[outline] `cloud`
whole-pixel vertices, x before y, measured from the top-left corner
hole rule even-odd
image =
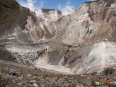
[[[44,5],[45,1],[41,1],[39,3],[41,9]]]
[[[75,10],[74,6],[71,6],[70,0],[68,0],[68,1],[64,7],[63,8],[61,4],[58,5],[58,9],[61,10],[62,14],[63,15],[67,15],[73,13]]]
[[[26,7],[35,12],[37,16],[43,16],[42,10],[41,9],[43,6],[45,2],[46,1],[41,1],[39,2],[39,6],[37,6],[39,7],[35,6],[35,2],[36,3],[38,2],[35,0],[27,0],[26,2],[23,0],[19,0],[20,5],[24,7]]]

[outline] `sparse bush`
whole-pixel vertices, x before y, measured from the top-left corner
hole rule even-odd
[[[105,68],[103,72],[102,73],[106,75],[111,74],[115,73],[114,72],[114,69],[112,68]]]
[[[112,81],[107,78],[102,78],[104,79],[101,79],[100,83],[101,85],[105,85],[110,86],[112,83]]]

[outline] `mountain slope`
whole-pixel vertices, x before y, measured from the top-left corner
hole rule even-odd
[[[113,1],[115,0],[98,0],[90,2],[86,2],[78,9],[72,14],[63,17],[60,11],[43,9],[43,11],[44,17],[37,17],[35,13],[31,11],[27,8],[22,7],[17,3],[13,0],[16,4],[16,9],[11,8],[11,10],[4,10],[7,12],[12,12],[12,14],[16,14],[13,17],[10,14],[8,18],[2,18],[0,22],[0,30],[1,28],[0,41],[1,45],[3,45],[3,49],[11,53],[11,56],[16,58],[19,63],[30,64],[40,67],[59,71],[69,73],[76,73],[78,74],[83,73],[100,72],[105,68],[110,67],[114,67],[115,62],[116,58],[115,56],[116,54],[116,42],[115,44],[116,38],[116,2]],[[6,3],[3,3],[6,5],[2,5],[0,1],[0,6],[4,9],[9,9]]]

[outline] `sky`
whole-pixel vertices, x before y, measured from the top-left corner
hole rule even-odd
[[[60,10],[62,11],[63,15],[67,15],[73,12],[80,7],[80,4],[81,6],[84,2],[89,1],[91,0],[17,0],[22,6],[30,8],[31,10],[36,12],[37,14],[38,15],[42,15],[41,8],[51,9],[55,9]],[[35,10],[36,8],[36,11]]]

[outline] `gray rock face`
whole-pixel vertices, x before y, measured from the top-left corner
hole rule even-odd
[[[14,14],[15,12],[15,16],[11,19],[11,15],[7,18],[8,20],[6,23],[6,18],[2,19],[0,23],[0,28],[1,32],[0,37],[0,44],[5,46],[4,47],[4,51],[5,50],[11,53],[11,56],[15,57],[19,63],[31,64],[35,65],[38,67],[40,67],[55,70],[68,73],[78,73],[76,74],[85,73],[90,73],[95,71],[97,72],[101,72],[104,68],[108,67],[112,67],[115,63],[116,59],[116,42],[115,44],[116,38],[116,2],[113,1],[115,0],[96,0],[98,1],[88,2],[84,3],[83,5],[72,14],[66,16],[62,16],[60,11],[43,9],[44,18],[38,17],[37,17],[35,13],[31,11],[27,8],[21,7],[19,4],[17,9],[11,9]],[[5,5],[0,4],[2,8],[9,9],[6,7],[3,6]]]

